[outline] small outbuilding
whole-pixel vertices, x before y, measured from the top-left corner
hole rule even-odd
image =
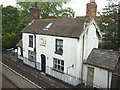
[[[119,52],[115,51],[113,51],[102,49],[98,49],[94,48],[90,54],[88,58],[84,63],[84,76],[83,74],[84,81],[88,81],[84,83],[86,84],[86,85],[99,88],[101,87],[104,88],[111,88],[112,78],[114,72],[116,68],[117,64],[119,60]]]
[[[20,40],[16,45],[18,49],[17,53],[18,51],[18,58],[21,60],[23,60],[23,47],[22,40]]]

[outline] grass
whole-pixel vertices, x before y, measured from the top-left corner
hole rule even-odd
[[[8,61],[8,62],[12,64],[15,64],[14,60],[13,62],[10,58],[6,60]]]

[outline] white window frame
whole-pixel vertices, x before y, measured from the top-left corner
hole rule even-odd
[[[35,62],[35,52],[28,50],[28,60],[29,60],[33,62]]]
[[[33,47],[33,35],[29,35],[29,47]]]
[[[43,30],[48,30],[53,24],[53,22],[52,22],[48,24]]]
[[[55,53],[61,55],[63,54],[63,40],[61,39],[56,39],[56,43],[55,46],[56,44],[56,49]],[[61,48],[61,52],[59,52],[60,50]]]
[[[58,71],[63,72],[64,72],[64,60],[56,59],[58,58],[53,58],[53,68]]]

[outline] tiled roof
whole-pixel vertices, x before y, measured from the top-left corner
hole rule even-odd
[[[102,49],[93,49],[86,62],[84,62],[84,64],[88,64],[91,65],[105,69],[112,71],[114,71],[115,68],[118,62],[119,58],[119,52],[115,51],[113,51]]]
[[[22,42],[22,40],[21,40],[15,45],[18,47],[23,47]]]
[[[45,35],[59,36],[68,37],[75,38],[79,38],[80,35],[84,29],[84,25],[85,19],[81,18],[68,18],[64,19],[45,19],[35,20],[31,25],[27,25],[21,32],[28,33],[35,33]],[[50,23],[52,22],[54,24],[48,29],[50,30],[42,30]]]

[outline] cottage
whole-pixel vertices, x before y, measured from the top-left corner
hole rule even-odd
[[[115,68],[117,61],[118,63],[118,58],[115,53],[114,55],[113,53],[113,57],[116,56],[115,60],[114,61],[110,60],[111,62],[108,59],[105,64],[104,62],[101,55],[102,51],[98,49],[94,49],[94,48],[98,48],[99,38],[101,38],[101,33],[98,26],[97,27],[96,18],[96,14],[97,6],[94,0],[90,0],[90,3],[87,4],[87,9],[86,16],[81,18],[62,18],[42,19],[38,19],[38,9],[36,8],[32,8],[30,9],[31,15],[30,19],[31,23],[30,23],[21,31],[22,35],[22,40],[16,45],[18,48],[18,58],[22,60],[26,64],[43,72],[44,73],[61,80],[65,82],[73,85],[77,85],[80,83],[84,83],[87,85],[95,87],[99,86],[101,86],[97,88],[105,88],[110,87],[112,72],[110,71]],[[114,62],[114,66],[110,68],[109,64]],[[100,79],[101,76],[98,75],[102,75],[104,78],[102,82]],[[98,58],[99,59],[95,58],[97,54],[100,57]],[[101,63],[101,65],[100,66],[97,64]],[[101,83],[105,81],[105,86],[104,83]],[[109,76],[109,81],[107,80],[108,78]],[[106,64],[108,60],[108,64]],[[95,62],[97,63],[92,63]]]

